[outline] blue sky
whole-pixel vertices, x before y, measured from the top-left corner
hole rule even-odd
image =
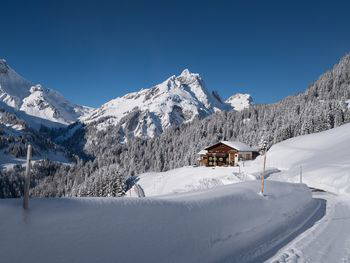
[[[350,17],[348,13],[350,1],[135,1],[81,1],[77,0],[73,1],[31,1],[1,0],[0,57],[5,58],[13,68],[28,79],[59,91],[66,97],[74,102],[96,107],[111,99],[142,88],[147,88],[164,80],[171,75],[178,74],[185,68],[201,74],[210,90],[217,90],[225,98],[237,92],[251,93],[257,103],[269,103],[304,90],[326,70],[330,68],[344,55],[350,51]]]

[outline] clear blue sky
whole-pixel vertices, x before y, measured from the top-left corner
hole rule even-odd
[[[1,23],[0,38],[0,57],[7,59],[10,65],[28,79],[59,91],[73,102],[96,107],[111,99],[142,88],[147,88],[164,80],[171,75],[179,74],[184,67],[201,74],[210,90],[217,90],[225,98],[234,93],[245,92],[252,94],[257,103],[273,102],[303,90],[350,50],[350,1],[165,1],[102,1],[77,0],[33,1],[0,0]]]

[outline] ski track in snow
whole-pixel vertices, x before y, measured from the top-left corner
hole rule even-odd
[[[316,194],[315,197],[323,198],[327,201],[326,212],[325,216],[312,227],[300,235],[282,249],[272,258],[266,261],[270,263],[289,263],[328,262],[339,262],[346,263],[350,262],[350,235],[347,233],[350,228],[350,197],[336,196],[329,194]]]

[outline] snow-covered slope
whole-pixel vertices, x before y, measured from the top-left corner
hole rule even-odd
[[[239,164],[242,167],[203,167],[205,166],[196,167],[188,166],[175,169],[164,172],[150,172],[141,174],[136,177],[135,181],[143,190],[146,196],[156,196],[168,194],[177,194],[187,192],[209,189],[223,185],[239,183],[243,181],[254,180],[261,177],[262,167],[252,166],[250,165],[251,161]],[[133,187],[127,192],[127,196],[137,196],[137,188]],[[266,171],[265,177],[273,173],[279,172],[277,171],[279,170],[271,168]]]
[[[0,99],[8,105],[15,108],[19,109],[20,105],[22,104],[22,100],[26,97],[30,95],[30,88],[32,84],[14,71],[12,68],[10,68],[4,59],[0,59]]]
[[[58,122],[64,124],[69,124],[77,121],[80,117],[89,113],[93,110],[88,107],[73,104],[66,99],[60,94],[53,90],[43,88],[41,85],[37,85],[30,88],[30,95],[24,99],[20,109],[30,115],[55,122]]]
[[[133,127],[132,131],[134,136],[141,137],[152,137],[161,133],[167,128],[173,126],[192,121],[196,116],[200,117],[204,117],[220,110],[231,109],[228,105],[224,103],[216,92],[209,92],[206,88],[199,74],[190,73],[186,68],[179,76],[172,76],[162,83],[151,88],[128,94],[122,97],[119,97],[108,102],[82,120],[88,124],[94,122],[98,122],[98,128],[102,129],[112,124],[116,124],[124,117],[133,112],[139,112],[134,116],[133,123],[128,125]]]
[[[39,117],[35,120],[39,123],[41,119],[50,121],[54,123],[67,124],[74,122],[86,114],[90,113],[92,109],[88,107],[77,105],[70,102],[57,92],[49,89],[44,88],[39,85],[34,85],[25,79],[17,73],[7,64],[5,60],[0,59],[0,100],[9,106],[21,111],[29,115]],[[31,126],[31,122],[27,123]]]
[[[319,201],[312,199],[310,191],[305,185],[276,182],[267,182],[268,197],[257,194],[260,182],[252,181],[246,183],[223,186],[213,189],[158,198],[88,198],[31,199],[29,211],[23,211],[20,199],[0,200],[0,254],[1,262],[25,262],[29,263],[58,262],[183,262],[195,262],[260,262],[272,252],[277,250],[285,240],[302,228],[318,207]]]
[[[274,145],[268,152],[267,157],[267,165],[270,167],[275,167],[283,171],[282,172],[271,176],[271,179],[286,181],[299,182],[300,171],[302,174],[302,181],[312,187],[323,189],[335,193],[345,193],[350,194],[350,137],[350,124],[346,124],[336,128],[322,132],[293,138]],[[255,165],[262,166],[260,157],[254,161]]]
[[[237,167],[218,167],[214,168],[204,167],[194,167],[188,166],[164,172],[151,172],[142,174],[137,177],[136,182],[141,186],[145,193],[145,197],[154,196],[187,192],[191,191],[209,189],[217,186],[241,182],[237,172],[239,172]],[[131,188],[126,195],[130,196],[137,196],[135,188]]]
[[[242,94],[238,93],[228,98],[225,102],[231,106],[234,110],[240,111],[248,107],[253,104],[253,100],[250,94]]]

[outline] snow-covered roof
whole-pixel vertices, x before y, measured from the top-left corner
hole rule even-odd
[[[224,144],[239,151],[248,152],[255,151],[257,150],[244,143],[237,141],[220,141],[220,143]],[[210,147],[204,148],[207,149],[212,146],[208,146]]]
[[[248,145],[242,142],[236,141],[222,141],[220,142],[226,145],[239,151],[255,151],[255,149],[254,149]]]
[[[208,151],[206,150],[202,150],[198,152],[197,155],[204,155],[208,153]]]

